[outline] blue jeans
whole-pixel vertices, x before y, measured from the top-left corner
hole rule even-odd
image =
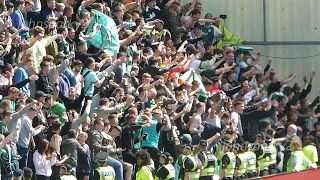
[[[10,177],[5,175],[1,175],[1,180],[11,180],[12,179],[11,175]]]
[[[114,168],[114,169],[116,173],[116,179],[119,180],[123,180],[123,166],[121,162],[109,156],[107,160],[107,164]]]
[[[19,154],[21,157],[21,159],[19,161],[19,168],[21,169],[25,169],[23,168],[27,167],[28,158],[29,148],[17,147],[17,150]]]

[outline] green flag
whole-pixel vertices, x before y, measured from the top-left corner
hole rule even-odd
[[[200,83],[200,87],[199,94],[200,95],[199,100],[203,102],[204,101],[208,98],[206,94],[206,91],[201,79],[200,78],[198,74],[194,73],[193,76],[193,81],[198,81]]]
[[[96,23],[100,24],[101,26],[100,30],[95,35],[92,39],[87,40],[88,43],[99,49],[107,47],[107,50],[103,50],[111,56],[117,55],[119,52],[120,43],[119,41],[119,37],[116,25],[113,19],[112,19],[106,15],[98,11],[94,10],[95,14],[93,19],[88,27],[86,34],[91,34]]]

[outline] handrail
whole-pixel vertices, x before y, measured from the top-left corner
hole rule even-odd
[[[311,173],[315,171],[318,171],[320,175],[320,166],[316,169],[309,169],[297,172],[284,172],[271,175],[264,176],[256,178],[251,178],[247,180],[263,179],[274,179],[276,177],[288,175],[302,173],[310,172]],[[311,180],[309,177],[308,180]],[[319,178],[320,179],[318,175],[317,178]],[[291,179],[289,180],[293,180],[295,179]]]

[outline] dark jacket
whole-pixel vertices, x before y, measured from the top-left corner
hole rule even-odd
[[[166,9],[163,9],[163,14],[162,12],[163,20],[165,25],[165,29],[168,29],[172,36],[172,38],[176,37],[177,33],[177,30],[180,25],[180,20],[178,16],[172,16],[169,11],[168,8],[164,8]]]
[[[77,167],[78,155],[83,154],[81,155],[85,155],[87,154],[87,150],[83,147],[82,147],[78,141],[72,138],[68,138],[70,139],[67,139],[62,142],[61,149],[63,149],[63,155],[68,155],[71,157],[65,162],[69,164],[73,167]]]
[[[82,102],[84,98],[84,90],[83,87],[80,95],[80,96],[75,99],[76,100],[71,100],[65,96],[60,92],[59,93],[59,97],[63,102],[63,103],[65,106],[67,111],[72,110],[70,109],[74,109],[79,113],[80,111],[82,106]]]
[[[90,148],[91,148],[93,152],[91,153],[93,154],[92,156],[93,160],[95,156],[98,152],[103,151],[107,152],[111,150],[105,145],[103,145],[103,138],[104,138],[101,132],[100,132],[96,130],[95,130],[93,131],[92,131],[90,135],[91,137],[91,141],[89,142]]]
[[[244,140],[251,142],[254,142],[255,138],[255,136],[259,133],[259,129],[260,127],[258,121],[260,119],[270,117],[275,113],[275,108],[273,105],[272,108],[270,110],[266,111],[262,110],[258,110],[250,112],[244,112],[241,116],[240,114],[241,120],[241,124],[242,122],[244,137],[243,135]]]
[[[36,91],[42,91],[47,94],[54,94],[54,88],[52,84],[51,84],[49,80],[49,76],[44,74],[41,71],[38,76],[39,76],[39,78],[36,82]]]
[[[99,57],[103,52],[104,51],[98,51],[97,53],[93,54],[85,52],[81,52],[77,51],[75,54],[75,58],[79,60],[83,63],[85,62],[87,58],[91,57],[95,59],[94,60],[97,62],[98,62],[102,61],[100,60]]]
[[[79,153],[78,160],[78,165],[76,169],[76,172],[81,174],[89,176],[91,171],[91,161],[90,154],[91,152],[87,144],[83,145],[82,146],[87,150],[87,154],[86,155],[80,154]]]
[[[143,70],[144,73],[148,73],[152,76],[150,77],[155,77],[157,75],[161,75],[167,72],[176,65],[173,64],[171,65],[170,65],[164,68],[161,68],[157,66],[153,65],[145,67]]]
[[[12,175],[13,172],[17,169],[18,165],[17,163],[18,163],[15,152],[11,149],[10,152],[11,151],[10,155],[8,152],[9,152],[8,148],[12,148],[11,147],[7,147],[8,145],[4,147],[0,150],[0,154],[1,160],[0,159],[1,173],[2,175],[6,175],[8,176]],[[11,163],[10,161],[11,158]]]

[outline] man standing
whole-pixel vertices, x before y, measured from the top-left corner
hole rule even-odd
[[[202,37],[204,42],[214,43],[213,44],[215,45],[219,39],[223,36],[223,33],[216,27],[210,23],[205,23],[202,27],[203,36]],[[207,19],[212,19],[213,17],[211,13],[207,13],[204,18]]]
[[[300,138],[297,134],[297,126],[293,124],[292,124],[287,128],[287,132],[286,141],[282,144],[284,144],[285,152],[284,150],[283,165],[282,171],[285,172],[286,172],[287,168],[287,163],[291,155],[291,151],[290,147],[293,141],[298,141],[301,145],[302,143],[302,142]]]
[[[28,72],[32,67],[32,63],[33,59],[30,57],[25,61],[24,65],[17,70],[14,75],[14,79],[13,79],[15,84],[24,80],[28,79]],[[30,97],[30,90],[29,83],[26,84],[26,85],[19,89],[23,92],[29,97]],[[36,76],[36,81],[38,78],[38,76]]]
[[[48,73],[49,75],[49,69],[50,65],[49,62],[43,61],[42,63],[41,61],[40,67],[39,78],[36,82],[36,91],[41,91],[45,93],[46,94],[52,94],[54,93],[54,89],[52,84],[50,83]]]
[[[104,125],[103,121],[99,119],[98,119],[94,121],[94,130],[91,135],[91,143],[89,140],[89,144],[90,146],[93,150],[93,156],[95,157],[97,153],[102,152],[100,151],[107,152],[111,152],[118,151],[114,148],[116,147],[104,145],[102,142],[103,138],[104,138],[102,133]],[[108,159],[108,164],[114,168],[116,172],[117,178],[117,180],[123,180],[123,167],[122,163],[115,159],[111,157],[107,157]],[[95,161],[91,161],[93,162],[92,167],[92,169],[94,169],[98,167],[98,165]]]
[[[167,131],[171,130],[171,126],[170,119],[167,115],[163,115],[163,112],[159,109],[154,109],[152,119],[152,123],[151,127],[144,127],[142,131],[143,131],[143,134],[147,134],[147,138],[141,141],[141,149],[145,149],[149,152],[151,157],[155,162],[155,164],[156,168],[159,162],[158,160],[159,158],[159,151],[158,147],[160,136],[160,131]]]
[[[201,139],[201,133],[203,132],[204,128],[204,126],[202,124],[202,116],[205,111],[205,104],[200,102],[196,106],[196,112],[192,117],[190,121],[191,121],[189,129],[190,133],[192,137],[192,144],[195,145],[199,144],[199,143]]]
[[[97,153],[96,158],[97,161],[99,165],[99,167],[94,170],[94,179],[102,179],[115,180],[115,172],[113,168],[111,166],[107,165],[108,160],[108,155],[107,153],[102,151],[102,152]]]
[[[36,107],[31,107],[28,111],[26,115],[22,117],[21,122],[21,128],[19,136],[19,139],[17,143],[17,150],[20,156],[22,157],[19,162],[19,168],[23,169],[23,168],[27,167],[28,156],[29,150],[29,146],[31,137],[37,135],[42,131],[45,130],[46,127],[41,125],[34,128],[32,126],[32,120],[36,117],[38,110]]]
[[[40,15],[40,19],[43,23],[47,22],[50,18],[55,19],[57,19],[58,15],[58,12],[55,10],[56,6],[56,1],[54,0],[48,0],[46,1],[47,3],[47,9],[43,10]]]
[[[48,46],[59,37],[60,38],[63,36],[61,35],[54,35],[50,37],[46,38],[43,38],[45,33],[45,31],[42,27],[38,26],[36,26],[33,30],[33,38],[36,39],[37,39],[37,41],[32,47],[27,50],[27,53],[31,52],[34,62],[33,60],[33,70],[38,73],[40,64],[43,60],[43,56],[44,58],[47,54],[46,53],[46,49],[44,49]]]
[[[64,140],[61,145],[62,150],[63,148],[63,153],[70,156],[71,157],[67,159],[66,162],[67,163],[71,165],[73,171],[73,175],[75,175],[75,171],[77,166],[78,154],[87,155],[87,150],[76,140],[77,136],[77,134],[76,130],[72,129],[68,131],[68,139]]]
[[[198,155],[199,160],[201,161],[203,165],[203,169],[201,172],[199,180],[212,180],[213,177],[215,172],[215,167],[217,167],[217,159],[214,155],[208,148],[208,142],[205,140],[201,140],[199,145],[200,151],[200,152]]]
[[[216,21],[217,20],[207,19],[200,19],[201,17],[201,11],[195,9],[191,11],[191,16],[182,16],[181,19],[181,26],[185,28],[187,30],[193,29],[194,28],[194,24],[197,22],[211,23],[215,23]]]
[[[243,134],[243,129],[242,127],[240,115],[243,114],[244,106],[245,105],[241,102],[235,102],[233,106],[233,112],[231,114],[231,119],[233,122],[236,129],[237,127],[239,136],[242,136]]]
[[[24,12],[25,5],[25,1],[23,0],[16,0],[14,3],[15,10],[10,16],[12,20],[12,25],[17,29],[25,29],[25,31],[20,33],[19,35],[21,36],[21,40],[25,40],[30,38],[29,31],[27,28],[26,22],[22,13],[23,10]]]
[[[20,92],[19,89],[15,88],[16,87],[11,87],[8,92],[8,96],[2,98],[0,105],[0,108],[2,108],[2,103],[4,100],[8,100],[11,101],[11,111],[13,112],[15,111],[16,101]]]

